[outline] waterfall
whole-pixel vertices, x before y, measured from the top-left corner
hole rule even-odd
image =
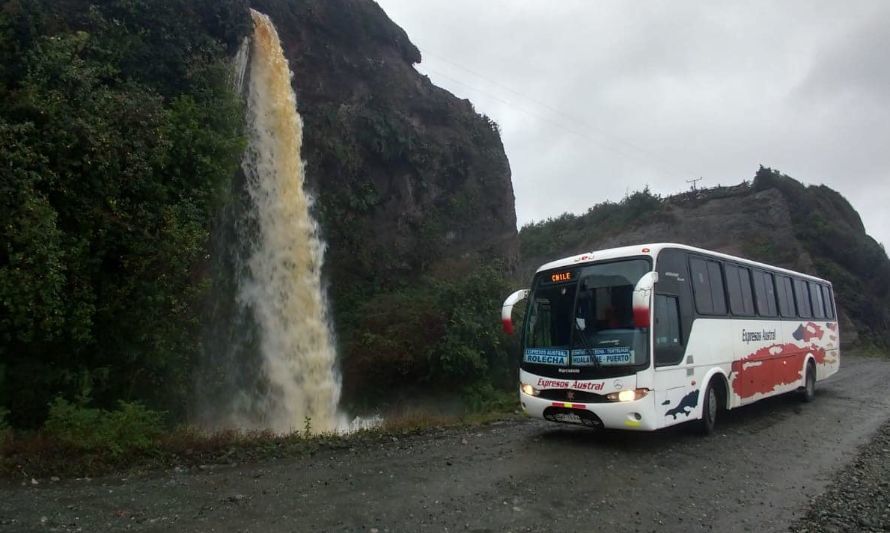
[[[291,75],[275,27],[267,16],[251,9],[254,26],[250,52],[244,46],[236,58],[235,84],[246,90],[248,146],[242,162],[247,198],[239,220],[235,224],[234,235],[241,247],[237,261],[235,285],[237,312],[250,318],[255,339],[245,342],[258,352],[260,369],[249,388],[235,392],[225,425],[246,429],[265,429],[281,433],[305,429],[308,424],[313,432],[332,432],[346,426],[338,412],[340,381],[321,279],[324,246],[319,237],[317,225],[310,215],[311,199],[304,191],[304,165],[301,158],[302,126],[291,84]]]
[[[250,53],[250,39],[246,36],[242,41],[236,54],[233,63],[233,76],[232,85],[237,94],[243,94],[244,89],[244,85]]]

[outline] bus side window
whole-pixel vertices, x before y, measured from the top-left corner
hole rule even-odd
[[[785,276],[776,276],[776,286],[779,305],[779,310],[782,317],[787,318],[795,317],[795,310],[792,291],[791,279]]]
[[[799,279],[794,279],[794,292],[798,310],[798,316],[801,318],[810,318],[813,316],[811,311],[810,300],[806,283]]]
[[[826,317],[830,319],[834,319],[833,301],[831,295],[830,289],[826,286],[822,285],[821,288],[822,293],[826,312]]]
[[[765,317],[775,317],[777,313],[776,298],[772,274],[766,272],[754,270],[754,288],[757,310],[759,315]]]
[[[725,291],[721,272],[720,263],[713,261],[708,261],[707,264],[710,281],[714,313],[717,314],[726,314],[727,310],[726,306]]]
[[[690,258],[690,266],[696,306],[697,310],[701,313],[713,313],[713,308],[710,292],[710,285],[708,277],[706,265],[701,259],[695,258]]]
[[[694,295],[697,309],[701,314],[726,314],[726,305],[723,284],[719,263],[712,261],[707,261],[693,256],[690,260],[690,268]]]
[[[818,319],[823,319],[826,317],[821,289],[815,282],[809,282],[809,289],[811,301],[814,317]]]
[[[750,281],[750,273],[749,269],[729,264],[725,265],[726,280],[729,296],[730,310],[734,315],[749,316],[754,316],[754,307]]]
[[[680,326],[679,299],[675,296],[656,294],[655,299],[655,326],[654,330],[655,340],[655,366],[672,365],[681,362],[684,354],[684,349]]]

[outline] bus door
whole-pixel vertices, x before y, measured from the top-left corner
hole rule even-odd
[[[662,415],[661,426],[668,426],[688,420],[696,409],[699,401],[699,392],[695,382],[694,357],[686,353],[687,344],[693,320],[693,311],[685,251],[666,249],[658,255],[657,270],[659,277],[654,298],[653,350],[654,354],[655,377],[654,387],[655,391],[656,411]]]
[[[655,294],[655,317],[654,334],[656,411],[663,414],[662,425],[667,426],[686,421],[698,405],[698,390],[694,385],[694,369],[691,357],[685,358],[685,342],[682,335],[679,299],[676,295],[662,294]]]

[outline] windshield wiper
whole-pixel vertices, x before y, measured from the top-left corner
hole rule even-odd
[[[593,365],[595,369],[599,369],[601,365],[593,349],[586,338],[585,329],[581,329],[579,326],[576,318],[573,322],[576,333],[573,337],[581,336],[582,343],[584,348],[587,352],[593,359]],[[574,344],[570,347],[570,358],[571,356],[571,349]]]

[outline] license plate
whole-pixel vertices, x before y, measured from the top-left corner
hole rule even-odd
[[[566,413],[557,413],[554,417],[556,421],[564,423],[577,424],[583,425],[583,422],[580,416],[574,413]]]

